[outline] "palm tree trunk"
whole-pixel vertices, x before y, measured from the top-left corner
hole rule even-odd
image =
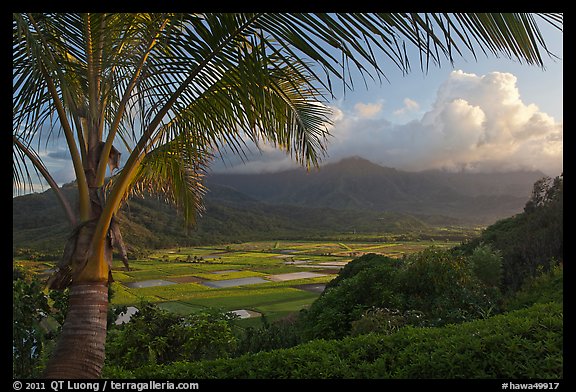
[[[49,379],[100,378],[105,356],[105,347],[107,324],[108,298],[108,287],[107,282],[85,282],[77,284],[73,284],[70,288],[69,309],[57,345],[45,369],[44,377]]]
[[[47,364],[44,375],[45,378],[67,379],[79,378],[86,379],[100,377],[105,358],[105,345],[107,332],[108,294],[108,283],[111,277],[110,272],[114,242],[121,242],[121,237],[109,235],[109,225],[96,225],[102,214],[102,208],[105,202],[103,188],[95,185],[95,169],[98,164],[103,143],[98,141],[94,132],[89,132],[88,165],[85,173],[89,191],[90,219],[83,222],[74,235],[70,260],[64,260],[69,268],[63,270],[69,273],[63,283],[67,285],[71,281],[68,312],[55,348]],[[93,245],[94,238],[99,235],[104,239],[96,250]],[[99,227],[104,233],[98,232]]]
[[[61,288],[65,287],[71,281],[70,288],[68,312],[55,348],[47,364],[44,375],[45,378],[67,379],[79,378],[86,379],[100,377],[105,359],[105,347],[107,331],[107,319],[109,298],[108,293],[113,247],[116,242],[121,243],[121,236],[105,235],[102,252],[96,257],[92,247],[92,240],[95,235],[96,220],[101,212],[102,198],[100,194],[102,189],[90,188],[90,199],[91,209],[93,213],[92,220],[83,224],[74,235],[69,266],[67,278]]]

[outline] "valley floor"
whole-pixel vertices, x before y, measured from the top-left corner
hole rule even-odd
[[[166,249],[154,252],[144,259],[130,261],[130,271],[126,270],[120,261],[114,260],[112,306],[131,306],[130,311],[134,311],[142,301],[152,302],[167,310],[183,314],[188,314],[212,308],[237,314],[243,326],[259,324],[258,317],[264,315],[271,321],[308,307],[320,294],[326,283],[333,279],[342,267],[352,259],[367,253],[375,253],[396,257],[419,251],[432,245],[443,247],[453,247],[455,242],[413,241],[381,242],[265,241],[203,247]],[[24,264],[47,276],[53,264],[19,260],[19,264]],[[126,321],[128,317],[120,319]]]

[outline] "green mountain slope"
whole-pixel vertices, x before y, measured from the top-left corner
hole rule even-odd
[[[326,208],[313,208],[298,206],[275,205],[254,201],[226,188],[213,186],[212,191],[217,195],[214,199],[208,196],[205,201],[206,210],[195,226],[186,228],[183,219],[174,208],[153,198],[132,198],[121,210],[118,216],[125,241],[129,247],[160,248],[179,245],[185,246],[255,240],[318,238],[324,236],[358,233],[386,233],[429,232],[432,225],[439,221],[445,224],[458,223],[453,219],[441,217],[416,216],[402,213],[341,210]],[[62,249],[70,230],[50,189],[42,194],[27,195],[13,199],[13,244],[14,248]],[[67,193],[74,198],[75,189],[68,186]],[[243,200],[226,201],[235,197]]]
[[[471,223],[488,224],[501,218],[520,212],[528,199],[534,182],[545,175],[541,172],[487,173],[450,173],[439,171],[407,172],[380,166],[361,158],[355,157],[346,159],[334,164],[330,164],[308,173],[301,169],[290,170],[278,173],[256,174],[213,174],[207,178],[207,185],[224,185],[255,199],[274,204],[285,204],[312,207],[328,207],[338,209],[345,209],[401,212],[413,214],[442,215],[454,217]]]
[[[360,158],[351,158],[308,173],[302,170],[292,170],[280,173],[253,175],[233,175],[211,174],[206,181],[209,191],[205,199],[206,211],[194,227],[187,228],[175,209],[152,198],[143,199],[133,198],[120,210],[119,217],[124,237],[129,247],[155,248],[254,240],[334,237],[354,233],[429,233],[432,226],[471,224],[487,224],[521,211],[530,194],[532,178],[539,178],[540,173],[510,174],[478,177],[474,175],[444,173],[440,172],[410,173],[379,166]],[[70,229],[51,190],[41,193],[13,198],[13,246],[43,249],[62,249]],[[74,185],[66,185],[62,189],[70,201],[76,200],[76,191]],[[474,178],[482,180],[475,185]]]

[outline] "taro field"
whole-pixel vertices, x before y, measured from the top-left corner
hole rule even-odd
[[[268,320],[274,320],[307,307],[321,294],[327,282],[333,279],[342,267],[354,258],[367,253],[377,253],[397,257],[422,250],[430,246],[452,247],[458,243],[421,241],[376,243],[344,243],[292,241],[272,241],[189,248],[175,248],[155,251],[144,259],[130,261],[130,270],[126,270],[121,261],[115,259],[113,267],[113,289],[112,306],[128,306],[133,312],[143,300],[152,302],[169,311],[187,314],[213,308],[226,312],[233,312],[239,316],[239,324],[246,326],[259,323],[258,317],[265,315]],[[38,273],[47,274],[53,263],[19,260],[16,263],[32,268]]]

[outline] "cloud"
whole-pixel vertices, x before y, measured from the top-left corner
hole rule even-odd
[[[70,160],[70,154],[69,150],[65,149],[62,150],[50,151],[45,155],[47,156],[54,159]]]
[[[403,101],[404,105],[402,108],[398,109],[393,112],[394,115],[399,116],[403,115],[409,112],[417,111],[421,108],[417,101],[413,100],[409,98],[405,98]]]
[[[382,102],[370,103],[364,103],[360,102],[355,104],[354,108],[357,114],[362,118],[370,118],[374,117],[381,112],[383,106]]]
[[[278,151],[278,153],[268,153],[257,158],[254,158],[244,163],[237,162],[237,163],[225,169],[219,166],[213,166],[212,168],[214,172],[228,173],[233,174],[271,173],[302,167],[293,159],[282,152]]]
[[[537,105],[523,102],[517,86],[517,78],[510,73],[494,72],[484,75],[478,75],[457,70],[452,72],[439,87],[434,102],[420,117],[407,123],[396,123],[382,117],[382,100],[372,103],[359,102],[351,112],[334,106],[329,140],[325,162],[334,162],[349,156],[361,156],[383,165],[405,170],[416,171],[430,169],[483,172],[518,170],[540,170],[550,175],[558,175],[562,171],[563,137],[563,124],[539,109]],[[282,152],[266,148],[261,155],[250,157],[248,164],[232,165],[235,172],[268,172],[296,167],[293,161]],[[404,98],[404,106],[395,114],[413,114],[422,109],[414,99]]]
[[[540,111],[536,104],[526,104],[521,99],[516,77],[509,73],[493,72],[486,75],[469,74],[462,71],[453,71],[448,78],[438,89],[435,101],[427,112],[420,118],[405,124],[394,124],[388,121],[343,114],[339,118],[331,131],[334,136],[328,150],[331,161],[352,155],[360,155],[381,164],[407,170],[421,170],[434,168],[452,170],[489,171],[500,171],[520,169],[537,169],[552,174],[559,174],[562,170],[563,136],[563,125],[547,114]],[[405,99],[403,109],[415,108],[414,101]]]

